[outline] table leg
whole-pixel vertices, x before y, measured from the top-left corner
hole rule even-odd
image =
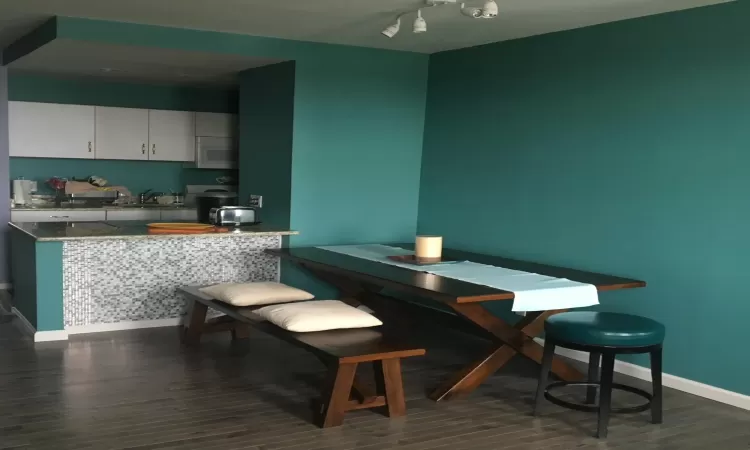
[[[431,393],[429,397],[436,401],[441,401],[471,393],[489,377],[506,364],[515,354],[521,354],[541,364],[544,349],[532,339],[543,332],[544,319],[560,311],[550,311],[529,313],[514,326],[509,325],[501,319],[489,312],[479,303],[471,303],[461,304],[455,303],[450,305],[458,314],[495,336],[502,343],[487,355],[462,369]],[[581,373],[560,359],[555,357],[552,364],[552,372],[565,381],[580,381],[584,378]]]
[[[446,400],[456,396],[467,395],[479,386],[490,376],[505,365],[514,356],[519,353],[541,364],[544,349],[532,339],[542,334],[545,318],[563,311],[558,310],[539,312],[530,312],[515,325],[511,326],[485,309],[480,303],[453,303],[448,305],[458,314],[496,338],[501,344],[485,356],[464,368],[431,393],[429,397],[436,401]],[[372,302],[377,295],[364,284],[305,266],[314,275],[338,289],[343,301],[353,306],[364,304],[372,308],[377,316],[388,317],[388,323],[398,329],[405,328],[401,317],[395,316],[389,311],[379,307],[378,302]],[[551,371],[560,378],[566,381],[581,381],[585,378],[581,373],[559,358],[554,358]]]

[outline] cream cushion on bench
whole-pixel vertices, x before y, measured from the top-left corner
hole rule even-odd
[[[202,288],[199,290],[203,293],[217,300],[239,307],[264,305],[309,300],[315,296],[307,292],[281,283],[273,282],[252,282],[250,283],[224,283]]]
[[[368,313],[337,300],[320,300],[314,301],[267,306],[253,311],[253,313],[286,330],[294,332],[310,332],[339,329],[363,328],[379,326],[383,323]]]

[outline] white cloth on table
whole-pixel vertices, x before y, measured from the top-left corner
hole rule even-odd
[[[512,310],[516,312],[527,311],[539,311],[585,307],[599,304],[597,289],[593,285],[570,280],[488,265],[467,261],[451,263],[419,266],[390,260],[388,256],[413,254],[413,251],[395,247],[375,244],[369,245],[326,246],[318,248],[338,253],[444,277],[503,290],[515,293]]]

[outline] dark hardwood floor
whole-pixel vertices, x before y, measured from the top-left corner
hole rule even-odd
[[[579,449],[690,449],[729,450],[750,448],[750,412],[668,389],[665,393],[665,424],[651,426],[648,413],[616,416],[611,420],[608,441],[593,439],[596,417],[591,414],[568,411],[547,403],[540,418],[530,417],[537,367],[519,358],[468,399],[436,404],[425,397],[426,390],[436,385],[447,373],[466,363],[476,351],[467,351],[480,340],[458,333],[440,332],[440,338],[429,338],[428,330],[415,330],[426,342],[429,356],[404,360],[408,417],[391,420],[370,411],[349,412],[343,427],[323,430],[312,425],[308,405],[324,372],[314,356],[268,336],[254,332],[248,341],[232,345],[228,334],[207,336],[200,348],[182,348],[175,328],[81,336],[65,343],[32,344],[10,323],[0,324],[0,449],[216,449],[292,450],[335,449],[474,449],[535,449],[556,450]],[[640,401],[626,394],[615,394],[614,405]]]

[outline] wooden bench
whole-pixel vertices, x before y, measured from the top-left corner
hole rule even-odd
[[[425,355],[425,349],[412,347],[389,334],[382,327],[361,329],[335,330],[305,333],[289,332],[252,314],[254,307],[237,307],[215,300],[199,291],[199,287],[184,287],[179,289],[189,302],[189,315],[187,324],[183,332],[183,341],[188,344],[198,344],[203,333],[218,331],[231,331],[233,340],[248,337],[249,326],[311,352],[327,366],[329,371],[320,401],[315,403],[314,410],[315,419],[318,425],[325,428],[342,425],[345,412],[359,409],[385,407],[389,417],[405,416],[406,410],[401,371],[401,358]],[[374,391],[356,379],[356,371],[359,363],[373,362],[375,385]],[[206,322],[207,308],[214,309],[226,315]]]

